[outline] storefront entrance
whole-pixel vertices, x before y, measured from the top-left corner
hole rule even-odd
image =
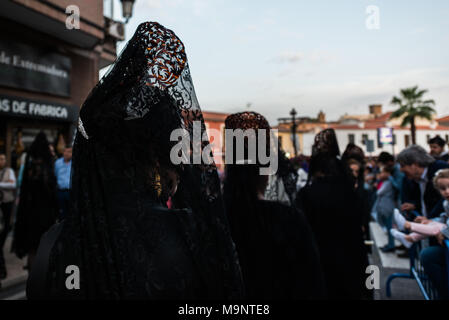
[[[73,128],[70,123],[53,123],[49,121],[21,119],[17,120],[8,119],[0,120],[0,122],[7,122],[0,125],[5,129],[0,136],[0,145],[3,145],[2,152],[5,152],[10,166],[17,171],[20,167],[22,154],[27,150],[32,143],[39,132],[43,131],[46,135],[49,142],[52,145],[57,156],[60,156],[65,145],[71,143],[71,138],[70,129]]]
[[[3,95],[0,94],[0,151],[6,154],[9,165],[16,170],[20,167],[20,160],[22,155],[32,143],[39,132],[42,131],[47,135],[48,142],[53,146],[56,156],[60,156],[66,144],[70,144],[75,128],[75,124],[78,118],[79,108],[74,106],[27,98]]]

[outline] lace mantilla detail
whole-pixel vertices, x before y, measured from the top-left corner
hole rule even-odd
[[[176,101],[178,108],[185,110],[199,109],[199,104],[196,97],[183,43],[171,30],[167,29],[156,23],[149,22],[142,25],[137,32],[141,35],[141,45],[145,45],[145,55],[147,62],[146,71],[140,80],[146,87],[139,89],[144,92],[136,93],[127,106],[126,110],[127,114],[126,120],[144,117],[149,111],[148,105],[152,105],[147,100],[149,97],[154,104],[158,102],[158,94],[156,89],[163,91],[167,91]],[[146,99],[142,99],[139,95],[145,95]]]
[[[80,117],[78,120],[78,129],[84,138],[87,140],[89,139],[89,137],[83,125],[83,123]]]

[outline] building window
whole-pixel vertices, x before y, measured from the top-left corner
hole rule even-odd
[[[348,134],[348,139],[350,144],[351,143],[355,144],[355,135],[353,134]]]
[[[410,144],[410,137],[409,135],[405,135],[404,137],[405,141],[404,139],[405,145],[405,147],[408,147]]]
[[[362,137],[362,144],[365,145],[367,144],[368,138],[369,140],[368,134],[363,134]]]

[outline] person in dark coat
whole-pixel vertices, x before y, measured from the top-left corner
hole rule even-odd
[[[430,149],[430,153],[436,160],[440,160],[445,162],[449,162],[449,154],[446,150],[445,152],[446,141],[443,139],[438,135],[433,138],[428,141],[428,142]]]
[[[367,254],[363,239],[362,228],[361,204],[357,197],[353,182],[340,156],[337,140],[333,129],[328,129],[319,133],[315,138],[310,166],[309,179],[307,186],[300,190],[297,199],[298,206],[302,208],[310,224],[318,244],[321,263],[323,269],[328,297],[332,299],[370,299],[370,295],[366,292],[365,281],[366,276],[365,271],[368,264]]]
[[[351,171],[352,175],[349,175],[353,178],[354,186],[357,196],[357,200],[361,209],[360,213],[361,217],[361,226],[363,234],[365,240],[370,240],[370,235],[369,226],[371,209],[372,205],[369,191],[365,187],[365,156],[363,150],[359,147],[352,143],[349,143],[347,146],[345,151],[342,156],[342,160],[347,167],[347,169]],[[357,170],[352,170],[355,168]]]
[[[19,259],[28,256],[28,269],[31,268],[41,237],[56,221],[58,210],[56,195],[56,178],[54,172],[54,162],[47,138],[44,132],[40,132],[36,137],[29,149],[27,153],[21,187],[20,188],[20,197],[17,212],[17,217],[14,229],[13,250]]]
[[[285,204],[275,200],[267,200],[266,195],[272,192],[267,192],[268,176],[260,174],[261,164],[256,160],[244,155],[238,156],[234,150],[234,160],[232,164],[227,163],[225,170],[224,193],[225,206],[231,229],[231,234],[236,246],[242,271],[246,294],[246,298],[255,299],[320,299],[325,298],[325,288],[319,260],[319,253],[309,225],[302,212],[294,207],[293,203]],[[225,122],[226,129],[249,129],[270,131],[269,124],[263,116],[254,112],[244,112],[230,115]],[[284,185],[285,193],[295,192],[295,183],[291,183],[292,189],[285,185],[285,177],[281,163],[276,175]],[[244,150],[248,149],[249,141]]]
[[[432,157],[421,147],[416,145],[413,145],[403,150],[398,156],[397,160],[401,166],[401,169],[405,174],[407,178],[404,182],[403,191],[403,203],[401,206],[401,211],[415,212],[415,213],[430,219],[438,216],[444,209],[442,205],[443,201],[439,192],[434,188],[432,180],[436,172],[441,169],[449,168],[449,163],[440,160],[436,160]]]

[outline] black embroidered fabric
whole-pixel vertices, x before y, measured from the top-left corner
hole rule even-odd
[[[266,130],[267,141],[267,150],[274,152],[278,162],[278,167],[276,172],[271,175],[265,193],[266,200],[279,201],[292,205],[295,205],[296,188],[296,184],[298,176],[292,165],[284,152],[278,144],[277,150],[270,142],[270,130],[271,128],[264,116],[256,112],[246,111],[229,115],[226,119],[225,124],[226,129],[240,129],[245,131],[249,129],[258,130]],[[245,149],[247,149],[247,145],[245,143]],[[235,159],[239,161],[243,159]],[[276,137],[271,136],[272,139]]]
[[[254,299],[320,299],[324,297],[324,284],[319,263],[318,251],[309,226],[302,212],[298,210],[293,203],[287,205],[280,202],[279,195],[269,184],[265,190],[265,200],[259,200],[258,194],[267,182],[268,177],[260,175],[260,162],[243,164],[226,164],[225,170],[224,191],[225,203],[233,237],[237,247],[246,289],[247,298]],[[254,112],[243,112],[229,115],[225,122],[226,129],[240,129],[245,130],[270,129],[269,124],[262,115]],[[277,155],[279,163],[278,170],[273,178],[274,184],[283,183],[285,192],[289,201],[293,201],[296,189],[296,181],[289,165],[289,161],[279,149]]]
[[[320,154],[327,154],[331,156],[335,156],[336,157],[340,155],[340,149],[339,151],[338,143],[334,129],[327,129],[318,133],[315,137],[314,144],[312,147],[312,156]]]
[[[333,129],[327,129],[318,133],[315,137],[314,145],[312,147],[312,155],[310,163],[308,179],[308,184],[312,183],[315,178],[328,176],[335,177],[340,177],[344,180],[348,180],[350,178],[340,158],[340,152],[335,132]]]
[[[246,111],[247,112],[241,112],[232,114],[227,117],[225,121],[225,125],[227,129],[239,129],[246,130],[251,129],[255,130],[262,129],[269,130],[270,128],[269,124],[265,117],[258,113]]]
[[[20,197],[14,230],[12,249],[19,258],[22,258],[28,254],[36,252],[41,236],[55,223],[58,212],[56,194],[57,185],[54,170],[53,159],[49,147],[49,143],[44,132],[40,132],[31,145],[27,153],[22,181],[20,191]]]
[[[230,236],[227,219],[224,213],[217,172],[214,164],[172,164],[169,153],[176,142],[170,140],[171,130],[184,128],[188,136],[193,137],[193,121],[199,121],[204,132],[205,126],[194,89],[183,44],[174,33],[155,22],[147,22],[140,25],[112,68],[92,91],[81,109],[80,115],[87,138],[78,132],[74,144],[72,174],[71,211],[66,219],[60,236],[53,248],[50,259],[48,286],[49,296],[54,298],[153,299],[235,299],[244,295],[240,269],[234,245]],[[160,177],[166,170],[176,172],[179,182],[176,193],[172,198],[172,209],[167,208],[168,195],[160,190]],[[79,266],[81,278],[80,290],[67,290],[65,286],[65,267],[71,264]],[[201,141],[202,146],[206,147],[209,141]]]
[[[354,188],[354,182],[346,166],[340,158],[340,153],[334,129],[327,129],[317,134],[312,149],[312,154],[307,185],[299,191],[296,201],[298,207],[302,209],[313,231],[319,249],[321,266],[324,274],[328,299],[367,299],[364,274],[368,261],[362,233],[360,214],[362,210],[360,202]],[[334,244],[338,238],[338,247]]]

